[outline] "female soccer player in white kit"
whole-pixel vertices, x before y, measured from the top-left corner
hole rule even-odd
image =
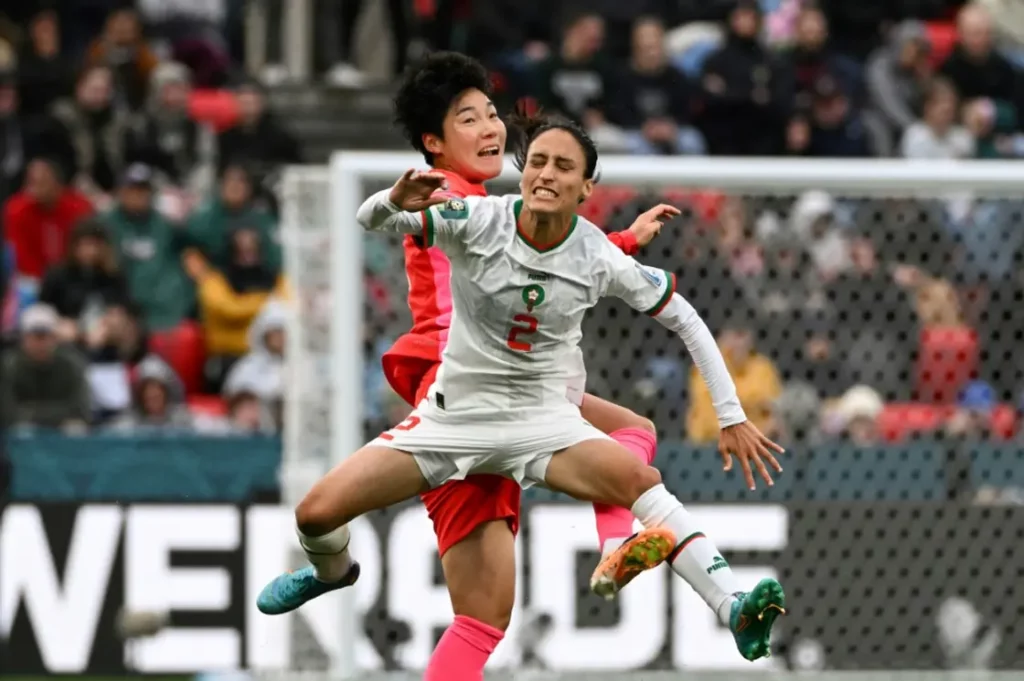
[[[368,230],[421,235],[427,245],[439,245],[451,259],[454,313],[440,371],[428,395],[406,421],[366,445],[325,476],[329,484],[315,486],[295,510],[304,546],[314,566],[329,565],[334,575],[349,561],[347,523],[360,515],[407,499],[429,488],[479,472],[508,476],[526,487],[538,483],[581,500],[628,507],[645,527],[665,527],[680,541],[669,562],[732,630],[742,656],[752,660],[768,654],[771,625],[784,610],[784,591],[774,579],[761,580],[749,594],[741,591],[713,544],[699,530],[681,504],[661,483],[660,474],[584,420],[566,391],[582,388],[581,322],[586,311],[609,294],[654,317],[682,338],[709,388],[722,427],[734,427],[734,452],[722,451],[727,471],[735,454],[739,458],[749,487],[754,485],[752,465],[770,485],[769,467],[782,471],[770,450],[782,451],[747,421],[713,336],[690,305],[674,291],[673,275],[644,267],[614,247],[597,227],[575,215],[575,206],[592,192],[598,153],[587,135],[572,122],[553,119],[529,123],[517,158],[523,170],[520,196],[449,199],[433,195],[444,183],[443,174],[408,172],[391,188],[369,198],[358,210],[358,221]],[[333,520],[311,528],[306,516]]]

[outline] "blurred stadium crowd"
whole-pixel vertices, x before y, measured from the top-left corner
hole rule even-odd
[[[284,282],[274,187],[282,165],[303,162],[299,141],[267,108],[264,88],[284,77],[272,59],[261,80],[241,74],[235,41],[238,2],[195,3],[80,0],[49,7],[26,4],[0,25],[0,165],[5,279],[2,417],[13,428],[182,428],[211,433],[276,432],[281,426]],[[580,118],[608,153],[813,157],[1012,158],[1024,153],[1024,10],[1010,0],[701,0],[591,1],[581,8],[534,0],[389,2],[397,70],[417,47],[461,49],[491,66],[501,101],[533,103]],[[1024,202],[1009,198],[963,196],[873,199],[810,190],[798,196],[728,196],[714,193],[601,186],[582,211],[610,229],[622,229],[655,200],[667,199],[687,210],[642,257],[679,275],[680,287],[718,333],[748,413],[782,439],[846,438],[865,445],[926,432],[1003,439],[1015,437],[1024,379],[1016,346],[1024,335],[1022,259]],[[682,356],[664,356],[660,336],[614,307],[591,315],[586,341],[592,389],[654,416],[668,437],[710,442],[717,431],[710,399]],[[379,353],[407,326],[400,248],[375,242],[368,249],[367,412],[374,425],[402,418],[379,372]],[[363,2],[317,2],[318,25],[338,29],[316,43],[318,69],[331,85],[367,86],[351,55],[352,32]]]

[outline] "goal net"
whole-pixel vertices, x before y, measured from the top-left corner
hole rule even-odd
[[[596,542],[590,509],[539,491],[525,497],[517,616],[491,667],[497,678],[660,678],[654,671],[684,669],[727,680],[744,671],[874,670],[855,679],[920,678],[890,671],[1024,668],[1024,510],[1024,454],[1014,442],[1022,377],[1024,208],[1018,164],[635,158],[603,158],[601,183],[580,213],[609,230],[627,229],[638,213],[661,201],[683,210],[638,257],[677,274],[679,292],[692,302],[721,341],[749,417],[789,449],[776,487],[751,493],[716,464],[714,412],[678,339],[616,301],[604,301],[586,318],[584,336],[589,390],[650,417],[660,429],[658,464],[667,485],[690,506],[743,580],[776,573],[786,586],[794,610],[780,624],[774,657],[751,666],[736,655],[728,632],[717,625],[690,589],[665,570],[642,576],[611,606],[587,593]],[[327,167],[291,168],[284,181],[282,236],[295,301],[289,335],[289,389],[283,475],[284,503],[295,503],[318,475],[408,412],[380,374],[380,353],[409,326],[401,245],[396,237],[364,235],[354,219],[359,203],[423,160],[406,154],[344,152]],[[340,676],[421,669],[451,616],[429,523],[417,503],[362,518],[354,527],[353,549],[365,568],[359,587],[326,597],[289,619],[290,650],[279,671]],[[516,192],[518,176],[511,167],[488,188],[494,193]]]

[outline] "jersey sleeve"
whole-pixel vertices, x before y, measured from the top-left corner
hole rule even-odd
[[[611,267],[607,290],[607,294],[621,299],[635,309],[651,316],[657,316],[668,303],[676,289],[676,279],[673,273],[643,265],[621,251],[610,247],[608,251]]]
[[[623,231],[608,233],[607,236],[610,242],[627,255],[634,256],[639,250],[639,245],[634,235],[628,230]]]
[[[364,229],[372,231],[396,233],[417,236],[426,247],[459,241],[464,238],[470,214],[469,205],[466,199],[451,197],[443,204],[439,204],[417,213],[405,212],[389,199],[390,188],[372,195],[362,204],[357,212],[357,220]]]

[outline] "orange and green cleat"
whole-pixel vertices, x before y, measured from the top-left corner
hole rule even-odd
[[[729,624],[739,651],[744,658],[751,661],[770,656],[770,635],[773,624],[778,616],[786,614],[785,603],[785,596],[782,586],[777,580],[768,578],[760,581],[750,593],[736,593],[737,600],[732,603]]]
[[[619,591],[642,572],[655,568],[667,559],[676,546],[676,536],[672,531],[665,528],[653,528],[644,530],[625,540],[621,546],[603,558],[591,577],[591,590],[596,594],[608,600],[613,599]]]

